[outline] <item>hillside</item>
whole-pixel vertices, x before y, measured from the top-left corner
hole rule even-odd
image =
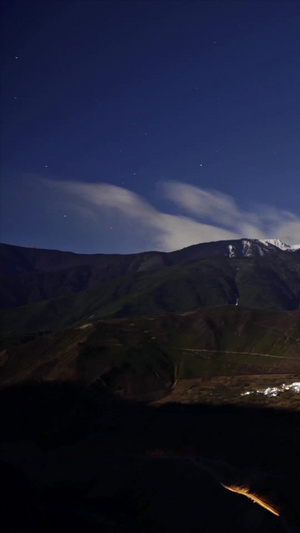
[[[68,381],[90,385],[94,383],[127,397],[147,397],[155,399],[164,398],[170,395],[176,382],[176,392],[186,380],[214,381],[217,389],[222,389],[227,376],[234,380],[241,376],[235,387],[235,401],[253,401],[252,397],[242,399],[241,394],[252,376],[264,376],[269,385],[282,383],[282,376],[287,376],[294,381],[299,381],[300,371],[300,312],[267,312],[233,306],[202,309],[192,313],[163,315],[131,319],[117,319],[106,321],[97,321],[43,336],[15,347],[3,347],[0,380],[2,387],[26,381]],[[284,394],[295,407],[297,395]],[[226,387],[223,391],[223,400],[233,399]],[[210,400],[220,399],[219,393]],[[198,389],[204,386],[198,382]]]
[[[2,330],[7,333],[28,333],[61,329],[81,321],[96,319],[191,311],[201,307],[235,304],[238,298],[240,305],[267,310],[293,310],[299,308],[300,296],[300,252],[283,251],[271,245],[267,246],[255,241],[246,246],[244,240],[238,241],[202,244],[167,254],[155,252],[125,256],[83,256],[60,252],[24,249],[2,245],[2,267],[6,274],[0,278],[2,309],[0,316]]]
[[[9,308],[43,300],[58,298],[85,290],[93,286],[130,273],[158,268],[164,265],[164,253],[150,252],[128,255],[108,255],[102,254],[90,255],[39,249],[26,248],[2,244],[0,244],[0,282],[1,308]]]
[[[128,256],[79,256],[67,253],[4,247],[4,275],[0,280],[4,307],[1,312],[0,380],[1,464],[5,488],[4,519],[14,531],[64,531],[71,529],[88,532],[145,531],[218,531],[274,533],[298,532],[299,517],[300,309],[300,261],[298,252],[285,251],[257,241],[224,242],[191,247],[169,254],[151,253]]]
[[[70,381],[89,385],[94,382],[126,397],[146,396],[158,401],[196,402],[200,401],[264,402],[269,402],[269,398],[261,398],[262,394],[252,394],[252,390],[264,390],[269,387],[281,387],[283,382],[298,382],[300,350],[300,317],[299,313],[300,281],[299,251],[286,251],[260,241],[241,240],[202,244],[168,254],[152,252],[127,256],[82,256],[64,252],[24,249],[2,245],[3,260],[10,275],[4,275],[2,289],[8,300],[15,294],[16,300],[39,299],[43,293],[46,299],[3,309],[1,313],[2,346],[0,380],[5,385],[27,381]],[[291,390],[284,394],[278,393],[272,403],[297,408],[297,395]],[[240,396],[244,391],[249,392],[249,397]],[[69,292],[63,297],[58,297],[62,291]],[[21,281],[25,290],[20,292]]]

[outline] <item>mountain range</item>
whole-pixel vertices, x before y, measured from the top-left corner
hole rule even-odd
[[[2,244],[0,250],[0,293],[2,330],[7,333],[35,333],[39,331],[51,331],[89,320],[193,311],[202,307],[232,305],[237,304],[247,307],[270,310],[299,310],[300,298],[300,249],[290,247],[277,240],[266,241],[242,239],[240,240],[205,243],[192,246],[170,253],[154,252],[126,255],[108,255],[104,254],[88,255],[20,247]]]
[[[277,241],[242,240],[224,241],[201,244],[170,253],[150,252],[131,255],[83,255],[57,251],[24,248],[7,245],[1,245],[1,269],[3,273],[0,282],[2,296],[0,381],[3,387],[28,381],[68,381],[89,386],[96,382],[106,389],[126,397],[146,397],[153,400],[169,398],[190,401],[249,403],[269,403],[269,395],[252,396],[251,390],[273,388],[279,391],[284,379],[290,392],[271,400],[272,405],[285,404],[290,408],[297,408],[297,397],[288,384],[298,383],[300,374],[300,251]],[[227,379],[231,379],[231,394],[226,387]],[[249,389],[249,397],[241,397]],[[195,380],[191,392],[191,380]]]
[[[8,523],[11,531],[98,531],[202,531],[213,533],[217,531],[279,533],[299,531],[300,463],[299,459],[300,323],[300,250],[275,240],[266,241],[242,239],[200,244],[170,253],[151,252],[129,255],[87,255],[19,247],[3,244],[0,248],[1,339],[0,354],[0,441],[4,491],[4,522]]]

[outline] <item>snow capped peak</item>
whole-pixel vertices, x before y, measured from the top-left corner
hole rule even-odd
[[[279,239],[245,239],[245,238],[238,241],[227,242],[226,250],[225,254],[230,258],[241,257],[246,257],[263,256],[273,254],[280,250],[286,252],[294,252],[300,249],[300,245],[289,245],[283,242]]]
[[[291,248],[291,246],[285,243],[284,243],[279,239],[263,239],[265,240],[260,240],[260,242],[266,245],[272,245],[282,250],[286,250]]]
[[[266,239],[258,241],[266,245],[271,245],[276,247],[284,251],[294,251],[298,249],[300,249],[300,245],[290,245],[283,242],[279,239]]]

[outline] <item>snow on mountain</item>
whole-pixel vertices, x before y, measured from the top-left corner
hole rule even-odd
[[[283,242],[279,239],[267,239],[258,241],[266,245],[271,245],[276,247],[284,251],[295,251],[299,249],[300,249],[300,245],[290,245]]]
[[[283,242],[279,239],[266,239],[264,240],[260,240],[263,244],[270,245],[274,246],[282,250],[286,251],[291,249],[291,246]]]
[[[243,256],[251,256],[252,254],[252,245],[251,241],[246,240],[242,240],[242,250]]]
[[[255,239],[241,239],[241,240],[233,242],[227,245],[226,255],[231,258],[238,257],[245,257],[262,256],[267,255],[276,251],[276,247],[266,242]]]
[[[231,244],[229,245],[228,246],[228,256],[231,258],[236,256],[236,251],[233,245]]]
[[[300,249],[300,245],[289,245],[283,242],[279,239],[266,239],[262,240],[256,239],[242,239],[239,241],[233,241],[227,245],[226,254],[229,258],[240,257],[244,257],[263,256],[268,255],[274,253],[278,250],[290,252],[293,252]]]

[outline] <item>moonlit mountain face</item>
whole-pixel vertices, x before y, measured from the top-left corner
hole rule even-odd
[[[279,241],[266,242],[252,239],[241,239],[202,243],[169,253],[155,252],[121,255],[84,255],[58,251],[17,247],[3,244],[0,248],[0,284],[1,318],[4,329],[11,332],[22,329],[25,333],[34,331],[60,329],[81,320],[90,321],[90,316],[98,318],[132,316],[173,312],[188,312],[201,307],[232,305],[238,300],[239,305],[258,309],[291,310],[300,309],[300,276],[299,272],[300,250],[294,250]]]
[[[228,256],[231,257],[243,256],[244,257],[250,257],[258,255],[261,256],[276,252],[276,250],[288,251],[293,252],[300,248],[300,245],[291,246],[291,245],[284,243],[278,239],[267,239],[263,240],[249,239],[243,239],[240,241],[235,241],[239,244],[235,245],[234,243],[228,245]]]
[[[300,249],[300,245],[296,245],[292,246],[283,242],[278,239],[269,239],[265,240],[253,239],[244,239],[220,241],[204,243],[188,247],[178,251],[172,252],[168,255],[176,260],[183,257],[186,259],[196,259],[200,257],[217,256],[225,256],[231,258],[255,257],[258,256],[262,257],[272,254],[280,254],[283,252],[295,252]]]
[[[300,245],[290,245],[282,242],[281,240],[277,239],[253,240],[243,239],[240,241],[235,241],[228,245],[228,256],[231,257],[243,256],[244,257],[252,257],[257,255],[262,256],[267,255],[271,253],[275,253],[276,249],[282,251],[293,252],[300,249]],[[238,243],[237,247],[234,242]]]
[[[299,249],[300,249],[300,244],[296,245],[290,245],[285,243],[278,239],[267,239],[259,241],[265,244],[275,246],[280,249],[286,251],[295,251]]]

